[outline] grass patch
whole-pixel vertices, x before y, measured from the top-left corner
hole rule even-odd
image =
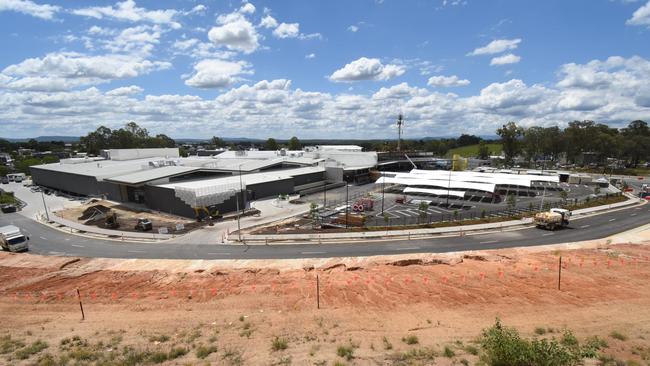
[[[536,327],[534,331],[535,334],[538,335],[543,335],[547,333],[547,329],[542,327]]]
[[[629,338],[627,336],[617,331],[613,331],[610,333],[610,337],[621,341],[625,341]]]
[[[407,336],[402,338],[402,342],[403,342],[408,345],[414,345],[419,343],[419,340],[417,336],[415,335],[409,335]]]
[[[455,353],[453,349],[449,346],[445,346],[443,352],[443,356],[449,358],[451,358],[455,356]]]
[[[217,352],[217,346],[213,345],[210,345],[206,346],[199,346],[196,350],[196,354],[197,358],[201,359],[205,359],[207,357],[211,354]]]
[[[254,330],[249,322],[245,322],[242,327],[242,329],[240,332],[240,337],[244,337],[249,338],[251,337]]]
[[[340,357],[344,358],[349,361],[350,360],[354,358],[354,348],[351,344],[347,346],[341,345],[337,347],[337,355]]]
[[[166,342],[170,340],[170,337],[166,335],[155,335],[149,337],[149,341],[153,343],[153,342],[157,342],[162,343]]]
[[[241,351],[234,349],[226,349],[223,354],[222,359],[230,365],[236,366],[241,365],[243,364],[243,360]]]
[[[286,350],[288,347],[288,341],[284,338],[275,337],[272,341],[271,347],[272,351],[279,351]]]
[[[401,352],[395,353],[389,356],[389,358],[392,362],[393,365],[403,365],[420,364],[424,362],[430,361],[434,361],[438,354],[434,349],[430,348],[418,348],[416,349],[412,349],[405,352]]]
[[[454,148],[449,150],[446,155],[449,157],[453,157],[454,154],[458,154],[462,157],[477,157],[479,152],[479,144],[473,144],[475,145],[470,145]],[[502,144],[498,143],[488,143],[487,146],[489,151],[489,155],[500,155],[502,151]]]
[[[479,350],[476,346],[470,345],[466,345],[463,350],[469,354],[473,355],[477,355],[479,354]]]
[[[516,329],[502,326],[498,318],[495,325],[483,331],[480,341],[483,352],[480,357],[481,361],[488,365],[540,365],[569,366],[578,365],[582,359],[582,350],[577,341],[569,332],[565,332],[563,340],[559,341],[554,338],[550,339],[535,339],[531,341],[521,338]]]
[[[39,353],[50,346],[45,342],[40,340],[37,340],[28,346],[20,349],[15,352],[16,358],[24,360],[32,356]]]
[[[16,350],[25,346],[25,343],[21,340],[12,339],[11,335],[8,335],[0,337],[0,354],[5,354],[14,352]]]
[[[183,347],[173,347],[169,352],[169,359],[172,360],[183,356],[187,354],[188,353],[188,349]]]
[[[384,350],[391,350],[393,347],[392,343],[384,336],[382,339],[383,346]]]

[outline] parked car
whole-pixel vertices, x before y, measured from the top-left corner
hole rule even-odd
[[[1,206],[0,209],[3,213],[10,213],[15,212],[17,211],[17,207],[15,205],[11,204],[5,204]]]
[[[2,184],[8,184],[9,182],[9,181],[8,177],[4,176],[1,179]]]
[[[152,230],[153,226],[151,221],[149,219],[145,218],[139,218],[137,223],[135,226],[135,230],[142,231],[148,231]]]

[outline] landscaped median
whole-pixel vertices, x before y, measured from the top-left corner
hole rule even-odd
[[[534,212],[509,216],[493,217],[469,220],[449,221],[429,224],[394,227],[383,227],[336,229],[312,233],[280,234],[241,234],[241,240],[249,244],[261,243],[266,244],[273,242],[312,241],[350,239],[363,239],[395,237],[412,237],[449,234],[457,234],[462,235],[467,232],[511,228],[532,223]],[[639,203],[639,199],[631,195],[618,195],[593,200],[577,205],[566,205],[567,209],[571,210],[574,216],[588,214],[626,206]],[[239,238],[231,233],[230,240],[237,241]]]

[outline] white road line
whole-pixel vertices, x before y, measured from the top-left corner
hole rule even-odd
[[[587,228],[591,226],[592,225],[584,225],[580,226],[580,228]]]
[[[492,240],[488,241],[482,241],[478,243],[480,244],[485,244],[496,243],[499,241],[495,240]]]
[[[304,255],[321,254],[326,254],[326,252],[313,251],[311,252],[302,252],[300,253]]]
[[[132,253],[145,253],[145,251],[135,250],[130,250],[127,252]]]
[[[231,253],[219,253],[209,252],[206,254],[211,255],[231,255]]]
[[[49,254],[54,255],[63,255],[66,253],[62,252],[50,251]]]
[[[395,250],[416,250],[421,248],[419,247],[402,247],[398,248],[395,248]]]
[[[637,208],[634,209],[636,210],[641,210],[642,208],[641,207],[637,207]]]
[[[638,214],[634,213],[629,216],[635,216]]]
[[[39,238],[43,240],[47,240],[48,239],[42,236],[39,236]]]
[[[71,246],[81,248],[85,248],[85,246],[79,245],[71,244]]]
[[[610,218],[609,222],[612,222],[616,220],[615,218],[611,219]]]
[[[541,235],[544,236],[554,235],[554,233],[546,233],[544,234]]]

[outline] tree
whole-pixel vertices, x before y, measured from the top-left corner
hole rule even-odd
[[[506,203],[509,209],[512,210],[516,205],[516,198],[514,194],[509,194],[506,199]]]
[[[497,130],[497,134],[501,137],[502,147],[505,157],[505,161],[507,165],[511,165],[515,157],[520,153],[521,149],[521,144],[520,139],[523,134],[523,129],[515,124],[515,122],[509,122]]]
[[[278,150],[279,147],[278,144],[275,139],[271,138],[268,138],[264,145],[264,149],[267,150],[274,151]]]
[[[294,136],[289,140],[288,147],[288,149],[291,150],[301,150],[301,144],[298,138]]]
[[[216,136],[213,136],[210,141],[212,145],[216,148],[222,148],[226,146],[226,144],[224,140],[223,139]]]
[[[484,160],[488,159],[490,154],[489,153],[489,148],[486,142],[482,140],[479,142],[478,153],[478,158]]]
[[[478,144],[481,140],[481,138],[477,136],[465,134],[461,134],[461,135],[457,140],[458,147],[459,146],[465,146],[474,145]]]

